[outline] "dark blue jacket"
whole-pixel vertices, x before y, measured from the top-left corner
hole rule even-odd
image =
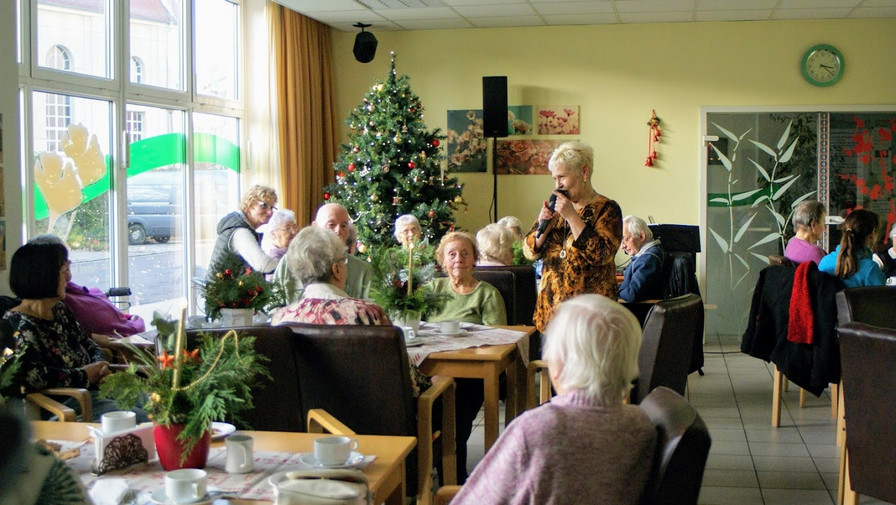
[[[666,280],[663,274],[663,267],[666,260],[666,254],[661,244],[658,243],[647,250],[633,257],[629,265],[624,272],[624,277],[619,289],[619,298],[628,302],[637,302],[650,299],[663,299]]]

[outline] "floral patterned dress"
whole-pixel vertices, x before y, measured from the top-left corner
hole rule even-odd
[[[536,222],[525,238],[524,246],[527,258],[534,260],[541,258],[543,262],[541,286],[537,301],[534,321],[539,331],[544,332],[556,308],[562,302],[583,293],[594,293],[604,295],[615,300],[618,296],[615,274],[615,255],[620,246],[622,235],[622,217],[620,208],[616,202],[598,194],[593,201],[582,208],[578,213],[586,225],[579,237],[574,240],[568,223],[561,218],[547,234],[541,248],[535,250],[535,238],[538,222]]]
[[[106,360],[104,353],[79,325],[70,310],[60,302],[52,308],[53,320],[47,320],[11,310],[2,317],[11,323],[15,342],[15,352],[21,365],[13,379],[15,386],[22,389],[19,393],[28,393],[52,387],[89,387],[88,379],[83,367],[93,362]]]

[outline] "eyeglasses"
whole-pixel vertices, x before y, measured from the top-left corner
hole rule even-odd
[[[268,204],[265,202],[260,201],[256,203],[262,210],[266,210],[270,209],[272,211],[276,211],[277,207],[273,205]]]

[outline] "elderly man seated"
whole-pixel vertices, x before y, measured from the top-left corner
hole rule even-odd
[[[328,230],[336,234],[345,245],[349,242],[351,222],[348,212],[342,205],[335,203],[330,203],[322,206],[318,209],[315,220],[312,224],[317,227]],[[367,262],[353,255],[347,255],[347,277],[344,290],[351,298],[364,299],[369,298],[369,291],[373,276],[371,267]],[[302,298],[303,287],[302,282],[291,273],[286,263],[281,261],[274,274],[272,283],[276,285],[282,290],[287,304],[295,302]],[[297,236],[292,240],[299,240]]]
[[[629,266],[625,269],[623,281],[619,288],[619,300],[627,302],[637,302],[650,299],[662,299],[664,294],[665,278],[663,273],[666,254],[659,240],[654,240],[652,232],[645,221],[635,216],[626,216],[623,221],[623,229],[622,248],[626,254],[632,256]]]

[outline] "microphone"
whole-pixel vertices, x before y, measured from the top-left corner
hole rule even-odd
[[[546,230],[551,220],[542,220],[539,224],[536,233],[536,239],[540,238],[540,237]],[[548,209],[553,212],[555,207],[557,196],[553,191],[549,198]],[[556,192],[560,193],[566,196],[567,192],[564,190],[556,190]]]

